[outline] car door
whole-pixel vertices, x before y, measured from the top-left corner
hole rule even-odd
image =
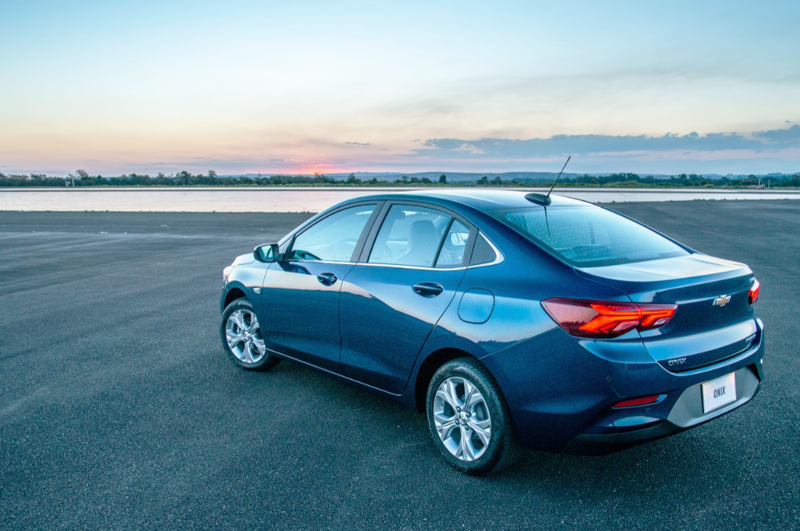
[[[375,202],[344,207],[325,216],[295,235],[286,252],[283,260],[272,264],[265,277],[262,289],[262,307],[264,319],[261,330],[266,332],[267,347],[277,352],[339,373],[340,334],[339,329],[339,298],[343,280],[352,268],[381,204]]]
[[[343,373],[352,378],[388,392],[399,394],[405,389],[409,375],[422,346],[438,320],[451,302],[465,273],[464,257],[472,232],[466,222],[443,210],[416,204],[393,203],[388,205],[382,223],[374,228],[359,262],[351,270],[343,283],[340,304],[340,322],[342,345],[340,361]]]

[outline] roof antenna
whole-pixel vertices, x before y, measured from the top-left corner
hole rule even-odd
[[[551,203],[550,195],[554,188],[564,171],[568,163],[571,159],[571,155],[570,155],[556,178],[547,194],[535,193],[526,194],[525,198],[532,202],[545,206],[550,205]]]

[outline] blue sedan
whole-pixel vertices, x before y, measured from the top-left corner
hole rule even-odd
[[[232,361],[247,370],[267,370],[284,359],[303,363],[425,412],[434,443],[448,463],[467,474],[483,475],[511,465],[523,447],[555,452],[606,453],[688,429],[736,409],[755,397],[763,377],[764,331],[754,311],[760,285],[747,265],[702,254],[628,218],[598,206],[560,196],[470,189],[376,195],[343,202],[309,219],[278,242],[266,244],[236,259],[223,273],[221,340]]]

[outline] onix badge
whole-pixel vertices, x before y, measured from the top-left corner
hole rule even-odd
[[[723,295],[719,297],[715,299],[714,298],[713,305],[716,306],[723,307],[730,302],[731,298],[731,297],[727,295]]]

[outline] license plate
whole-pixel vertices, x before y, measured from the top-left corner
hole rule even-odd
[[[736,382],[734,373],[731,373],[702,384],[703,409],[705,414],[709,412],[732,402],[736,401]]]

